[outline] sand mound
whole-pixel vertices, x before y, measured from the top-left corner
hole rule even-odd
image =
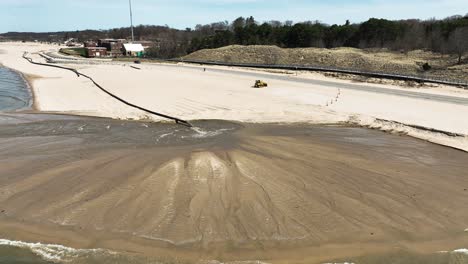
[[[459,79],[462,80],[468,80],[468,64],[456,65],[456,58],[419,50],[413,51],[406,53],[393,52],[386,50],[364,50],[352,48],[338,48],[332,49],[310,48],[282,49],[275,46],[243,46],[236,45],[215,49],[206,49],[195,52],[184,57],[186,59],[215,61],[235,63],[281,64],[288,65],[298,65],[323,66],[357,70],[416,75],[421,75],[431,77]],[[422,69],[422,65],[427,62],[432,66],[432,70],[425,72]]]

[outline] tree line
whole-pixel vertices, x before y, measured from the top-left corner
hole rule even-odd
[[[202,26],[197,26],[198,35],[194,36],[190,44],[188,52],[193,52],[201,49],[216,48],[234,44],[245,45],[274,45],[285,48],[317,47],[322,48],[350,47],[359,48],[385,48],[393,50],[407,51],[421,49],[442,53],[457,54],[461,63],[463,53],[468,51],[468,14],[464,16],[455,16],[440,20],[433,19],[423,21],[414,19],[395,21],[372,18],[360,24],[352,24],[348,21],[341,25],[329,25],[316,21],[303,22],[294,24],[290,21],[283,22],[272,21],[259,24],[253,17],[245,18],[241,17],[230,23],[225,22]]]
[[[422,49],[447,54],[456,54],[461,62],[464,53],[468,51],[468,14],[464,16],[454,16],[440,20],[433,19],[429,20],[402,20],[396,21],[372,18],[362,23],[357,24],[346,21],[342,24],[329,25],[316,21],[309,21],[297,23],[290,21],[271,21],[260,23],[252,17],[240,17],[231,22],[223,21],[181,30],[164,26],[142,25],[136,26],[134,30],[136,39],[154,42],[154,46],[147,51],[147,56],[161,58],[170,58],[182,56],[201,49],[217,48],[234,44],[243,45],[274,45],[285,48],[313,47],[324,48],[346,47],[365,48],[385,48],[407,52],[411,50]],[[130,39],[130,28],[125,27],[106,30],[91,30],[45,33],[24,33],[12,32],[0,35],[5,38],[17,40],[35,40],[51,42],[63,41],[69,38],[75,38],[81,41],[103,38],[109,38]]]

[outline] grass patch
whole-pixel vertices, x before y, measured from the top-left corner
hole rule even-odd
[[[68,55],[75,56],[79,56],[86,57],[86,49],[84,48],[63,48],[59,50],[59,52]]]

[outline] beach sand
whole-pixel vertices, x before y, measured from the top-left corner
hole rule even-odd
[[[269,73],[273,78],[263,78],[270,84],[268,89],[252,89],[256,71],[233,69],[229,72],[209,71],[221,67],[197,67],[185,65],[155,64],[147,64],[139,65],[141,70],[131,68],[128,63],[115,62],[102,65],[96,64],[71,64],[66,66],[75,68],[90,76],[108,90],[130,102],[161,113],[188,120],[217,119],[260,123],[277,122],[294,123],[292,122],[325,123],[350,122],[379,129],[403,133],[432,142],[462,149],[468,150],[468,106],[369,92],[334,88],[328,85],[311,84],[275,79],[280,73]],[[36,108],[41,111],[66,113],[124,119],[139,119],[162,120],[160,118],[122,104],[96,88],[91,82],[83,77],[79,78],[71,71],[34,65],[21,58],[24,51],[28,51],[35,61],[45,61],[36,52],[56,52],[59,47],[42,44],[28,43],[0,43],[0,49],[4,51],[0,56],[0,63],[19,71],[36,76],[33,82]],[[453,96],[464,98],[468,97],[468,90],[439,86],[409,89],[414,92]],[[316,74],[300,73],[300,77],[309,78],[340,84],[354,84],[350,81],[338,80]],[[430,133],[404,124],[428,128],[464,135],[460,137],[449,137],[440,133]],[[370,84],[359,84],[364,86],[384,89],[402,90],[407,88],[388,85]],[[239,76],[238,71],[251,74]]]

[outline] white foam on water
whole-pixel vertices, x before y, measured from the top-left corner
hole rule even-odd
[[[212,131],[207,131],[202,129],[198,127],[192,127],[191,129],[197,133],[198,134],[193,135],[194,138],[205,138],[217,136],[223,133],[223,132],[232,130],[234,129],[220,129]]]
[[[0,239],[0,246],[8,246],[17,247],[29,250],[43,259],[47,261],[58,262],[69,262],[76,258],[81,256],[85,256],[89,254],[103,253],[108,254],[113,254],[115,253],[108,250],[102,249],[76,249],[55,244],[30,243],[21,241],[15,241],[4,239]]]
[[[162,139],[164,138],[172,135],[175,134],[175,130],[174,132],[171,132],[159,135],[156,139],[156,142],[158,142]]]
[[[271,263],[264,262],[257,260],[252,260],[238,261],[222,262],[215,260],[209,260],[207,261],[199,261],[198,264],[269,264]]]
[[[356,264],[352,262],[344,262],[342,263],[322,263],[325,264]]]
[[[164,138],[170,135],[173,135],[174,133],[175,132],[171,132],[169,133],[162,134],[158,137],[160,138]]]
[[[452,251],[455,253],[457,253],[468,254],[468,249],[464,248],[463,249],[459,249]]]
[[[443,253],[441,254],[451,253],[466,254],[468,255],[468,249],[464,248],[460,249],[458,249],[451,251],[439,251],[436,253]]]

